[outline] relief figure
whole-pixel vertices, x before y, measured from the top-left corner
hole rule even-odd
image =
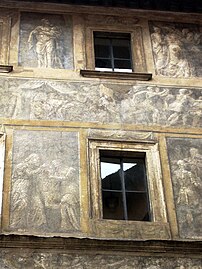
[[[58,27],[54,26],[50,23],[48,19],[42,19],[41,21],[41,25],[36,27],[35,29],[30,32],[28,40],[29,48],[30,49],[34,49],[36,53],[37,57],[38,67],[41,68],[51,68],[56,67],[61,68],[62,64],[60,59],[57,53],[58,47],[58,41],[60,37],[61,33],[61,29]]]

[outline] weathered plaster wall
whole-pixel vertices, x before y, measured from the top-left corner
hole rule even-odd
[[[202,139],[178,138],[168,138],[167,140],[169,157],[171,168],[172,179],[174,190],[174,194],[177,213],[177,217],[179,226],[180,234],[183,238],[195,238],[195,235],[202,236],[202,229],[201,231],[202,223],[201,215],[202,207],[202,200],[201,196],[202,186],[201,182],[202,166]]]
[[[56,68],[73,69],[73,58],[72,21],[71,17],[65,17],[62,15],[56,15],[35,13],[31,13],[23,12],[20,19],[20,31],[19,60],[19,65],[23,66],[45,68]]]
[[[17,230],[24,231],[44,233],[49,232],[72,232],[79,231],[80,227],[79,168],[78,135],[76,132],[23,131],[14,131],[12,170],[11,195],[10,229],[13,231]]]
[[[0,121],[2,131],[7,134],[2,227],[3,233],[33,234],[51,236],[59,235],[63,236],[92,237],[89,229],[94,230],[94,237],[103,231],[98,231],[99,227],[90,227],[89,221],[91,217],[89,191],[89,159],[87,147],[89,138],[112,141],[139,141],[143,143],[152,140],[159,144],[159,152],[162,170],[167,216],[172,238],[179,240],[201,240],[201,163],[202,157],[201,144],[202,110],[201,45],[201,29],[199,17],[178,18],[178,15],[152,14],[148,22],[148,14],[138,14],[133,11],[128,11],[128,16],[123,15],[123,11],[114,12],[107,9],[92,15],[89,9],[70,7],[66,10],[58,5],[50,7],[41,5],[34,14],[34,6],[0,10],[0,54],[1,64],[8,63],[14,65],[14,71],[8,75],[2,74],[0,78]],[[128,254],[124,257],[119,255],[72,253],[49,251],[19,250],[21,249],[1,249],[0,268],[150,268],[197,269],[202,268],[201,260],[182,257],[135,257]],[[92,46],[90,36],[92,29],[99,31],[108,31],[131,32],[134,45],[137,37],[142,50],[136,50],[136,56],[142,59],[141,71],[153,73],[153,81],[145,82],[83,78],[79,74],[79,70],[88,67],[93,69]],[[128,231],[124,229],[114,231],[127,237]],[[159,230],[158,239],[164,239]],[[134,230],[133,236],[138,235],[138,231]]]
[[[0,104],[0,117],[5,118],[39,120],[75,121],[84,122],[139,124],[149,126],[160,126],[195,127],[201,127],[202,121],[202,116],[201,112],[202,104],[201,100],[202,88],[183,88],[153,85],[121,84],[103,82],[96,82],[91,80],[86,82],[78,82],[46,80],[18,79],[1,79]]]
[[[54,269],[59,268],[61,269],[66,268],[73,269],[77,268],[100,269],[107,269],[111,268],[118,269],[129,269],[133,268],[140,269],[159,269],[163,268],[168,269],[202,269],[202,263],[201,259],[179,258],[153,257],[149,256],[137,257],[129,255],[125,257],[118,255],[96,254],[79,254],[63,253],[61,250],[60,253],[43,251],[41,252],[37,251],[25,250],[21,251],[17,249],[9,250],[4,249],[0,251],[1,255],[0,262],[1,269],[15,268],[18,269],[22,268],[24,269],[33,268]]]

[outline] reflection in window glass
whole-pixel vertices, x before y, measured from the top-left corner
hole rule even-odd
[[[130,34],[110,33],[112,32],[106,33],[108,32],[94,32],[94,41],[95,63],[95,69],[98,70],[106,71],[127,72],[132,72],[132,66],[131,45]],[[106,70],[106,68],[108,69],[110,70]]]
[[[150,214],[149,201],[148,197],[147,182],[145,170],[145,156],[141,157],[136,156],[135,151],[132,155],[134,156],[127,157],[127,153],[123,153],[118,156],[117,152],[102,150],[100,152],[101,174],[102,198],[103,218],[106,219],[124,220],[143,221],[151,221]]]

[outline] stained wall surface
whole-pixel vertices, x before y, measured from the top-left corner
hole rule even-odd
[[[6,135],[6,145],[1,233],[54,236],[99,238],[102,231],[94,227],[91,209],[90,169],[96,169],[90,161],[89,144],[91,140],[126,142],[145,144],[152,143],[157,145],[160,167],[158,175],[161,179],[164,202],[166,207],[164,223],[169,227],[168,239],[187,240],[202,240],[201,225],[202,153],[201,149],[202,107],[202,74],[201,69],[202,49],[200,16],[178,16],[172,13],[167,17],[161,13],[155,14],[151,12],[148,21],[148,14],[138,14],[134,11],[128,11],[128,16],[123,17],[123,13],[106,10],[91,15],[93,8],[88,9],[71,6],[67,9],[58,5],[27,8],[18,3],[16,8],[1,7],[0,16],[0,54],[1,64],[9,64],[14,66],[14,72],[7,74],[0,73],[0,127]],[[200,260],[188,258],[136,257],[123,257],[104,255],[75,254],[12,250],[1,249],[0,268],[68,268],[104,268],[202,268]],[[135,68],[154,75],[151,81],[145,81],[130,79],[90,77],[85,78],[80,75],[80,69],[94,69],[92,31],[131,32],[131,45],[135,47],[134,60],[141,59],[141,67],[136,63]],[[114,238],[132,240],[124,222],[126,228],[121,235],[117,232]],[[165,240],[165,236],[159,231],[159,239],[151,228],[149,238]],[[138,235],[138,231],[134,230],[133,238]]]

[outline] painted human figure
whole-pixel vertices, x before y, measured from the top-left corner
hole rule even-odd
[[[40,182],[41,164],[40,159],[38,155],[34,153],[32,153],[21,163],[17,165],[14,171],[13,180],[13,211],[11,220],[11,224],[15,226],[22,227],[39,227],[46,224],[46,220],[45,211],[43,200],[43,196],[40,189]]]
[[[171,114],[168,118],[168,122],[171,124],[176,124],[181,118],[182,120],[184,125],[186,124],[187,118],[186,112],[188,112],[192,106],[194,101],[195,100],[191,97],[190,96],[191,92],[189,90],[185,89],[180,89],[179,92],[179,94],[177,94],[176,99],[169,104],[168,105],[168,109],[171,113]]]
[[[186,58],[184,57],[182,49],[182,44],[179,40],[179,36],[178,35],[174,33],[170,33],[167,37],[168,51],[168,56],[169,54],[168,61],[166,68],[167,70],[167,75],[171,76],[172,77],[184,77],[186,78],[192,76],[192,71]]]
[[[162,35],[161,29],[158,27],[154,26],[154,31],[151,35],[151,38],[153,47],[154,57],[156,65],[157,71],[161,74],[163,74],[163,70],[166,64],[167,56],[167,47],[165,43],[164,39]]]
[[[31,31],[28,39],[29,49],[35,49],[37,56],[38,67],[41,68],[52,68],[56,66],[61,67],[61,63],[59,58],[57,54],[58,40],[61,34],[61,30],[57,27],[53,26],[47,19],[42,19],[41,21],[41,25],[36,27],[33,31]]]

